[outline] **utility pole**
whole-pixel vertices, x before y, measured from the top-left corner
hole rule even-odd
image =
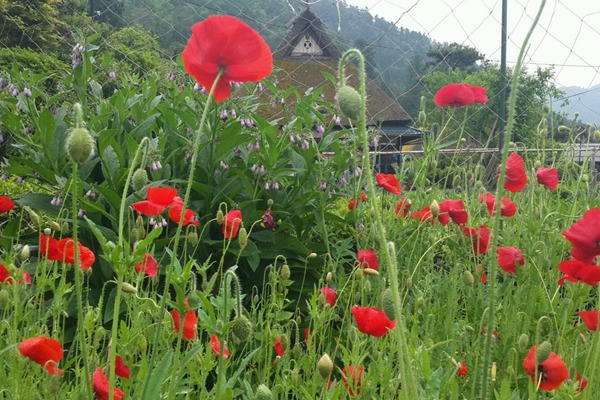
[[[499,140],[499,156],[502,152],[502,148],[505,140],[506,130],[507,90],[506,65],[507,26],[507,0],[502,0],[502,14],[501,49],[500,74],[500,84],[501,90],[499,94],[500,100],[500,104],[498,113],[499,115],[499,127],[500,131]]]
[[[89,8],[88,15],[93,17],[95,12],[94,1],[95,0],[89,0]]]

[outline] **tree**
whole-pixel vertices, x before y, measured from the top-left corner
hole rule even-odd
[[[455,68],[459,68],[465,70],[473,71],[481,67],[477,63],[484,60],[484,56],[476,49],[472,47],[463,45],[456,43],[445,43],[441,44],[434,44],[426,54],[433,59],[427,64],[435,70],[446,70]]]

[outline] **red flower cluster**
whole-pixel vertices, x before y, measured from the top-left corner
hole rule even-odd
[[[262,37],[248,25],[235,17],[224,15],[209,16],[208,18],[192,26],[192,34],[182,54],[185,69],[204,87],[211,88],[219,73],[223,73],[216,86],[214,93],[215,101],[220,102],[230,97],[231,93],[230,82],[256,82],[266,77],[271,73],[273,65],[272,55],[269,47]]]
[[[187,341],[193,340],[196,336],[196,329],[198,320],[195,310],[190,310],[185,313],[183,324],[182,340]],[[180,333],[181,324],[179,311],[176,308],[171,311],[174,324],[174,332]],[[190,307],[186,297],[185,302],[186,309]]]
[[[400,184],[397,178],[394,174],[390,174],[376,173],[375,175],[378,185],[383,188],[387,191],[393,194],[398,195],[402,194],[402,189]]]
[[[11,210],[15,207],[14,203],[9,197],[5,196],[0,196],[0,214],[2,214],[6,213]]]
[[[513,274],[517,272],[517,266],[523,266],[525,263],[522,252],[520,249],[513,247],[497,247],[497,260],[500,267],[509,274]]]
[[[527,176],[524,164],[524,159],[516,153],[511,153],[507,159],[506,163],[507,162],[505,175],[504,188],[512,193],[516,193],[522,190],[526,186],[527,182]]]
[[[439,107],[462,107],[474,103],[484,104],[488,99],[486,89],[480,86],[475,86],[467,84],[453,83],[445,86],[438,90],[435,96],[435,104]]]
[[[480,203],[485,203],[489,214],[494,217],[497,207],[496,198],[492,193],[487,192],[480,195],[479,198]],[[501,209],[501,215],[505,217],[511,217],[515,215],[517,211],[517,207],[515,203],[510,199],[503,196],[502,200]]]
[[[445,199],[439,203],[439,210],[438,221],[444,226],[448,225],[450,218],[454,222],[459,225],[465,224],[468,220],[468,215],[464,208],[463,200],[460,199],[456,200]]]
[[[363,190],[360,195],[360,198],[356,199],[354,197],[350,199],[350,201],[348,205],[348,209],[351,210],[352,210],[359,204],[366,201],[367,199],[366,193]]]
[[[200,226],[193,211],[188,209],[183,210],[183,200],[177,194],[177,189],[166,187],[149,187],[147,190],[146,200],[137,202],[132,204],[132,208],[141,214],[152,217],[161,214],[167,207],[171,207],[168,212],[169,218],[174,222],[178,224],[183,217],[183,226],[191,225]]]
[[[74,264],[75,258],[74,242],[72,238],[66,238],[58,240],[51,236],[46,236],[43,232],[40,236],[40,253],[46,256],[48,260],[55,261],[59,261],[68,264]],[[77,245],[78,249],[80,266],[83,270],[87,270],[91,268],[95,261],[95,254],[88,248],[82,245],[78,241]]]
[[[396,320],[392,321],[386,316],[385,312],[377,308],[354,306],[351,311],[356,321],[359,331],[377,337],[381,337],[385,335],[396,326]]]
[[[18,349],[22,356],[29,358],[43,367],[52,375],[61,375],[64,371],[58,368],[58,364],[63,357],[63,350],[60,342],[42,335],[34,338],[25,339],[19,344]]]
[[[539,167],[536,173],[537,183],[544,185],[549,188],[547,189],[553,190],[557,187],[558,183],[558,179],[559,179],[557,170],[555,168],[551,168]]]
[[[551,352],[548,358],[540,363],[537,362],[537,356],[536,354],[537,346],[533,346],[528,353],[523,363],[524,370],[531,378],[533,383],[536,385],[538,384],[535,380],[537,371],[537,378],[539,382],[539,389],[549,391],[551,391],[559,387],[569,376],[568,370],[563,360],[555,353]]]
[[[7,267],[0,263],[0,282],[11,285],[14,283],[14,278],[11,274]],[[21,272],[21,278],[18,278],[17,281],[18,284],[22,284],[23,282],[27,285],[31,285],[31,277],[28,272],[23,269]],[[14,275],[19,275],[18,269],[14,269]]]

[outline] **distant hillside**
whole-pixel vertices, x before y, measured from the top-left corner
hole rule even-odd
[[[565,92],[564,99],[568,100],[568,104],[561,107],[564,100],[560,99],[552,101],[552,106],[555,111],[562,111],[568,114],[569,118],[573,120],[575,112],[579,112],[579,116],[578,120],[584,123],[593,123],[600,127],[600,85],[589,88],[583,88],[574,86],[561,88],[559,89]]]

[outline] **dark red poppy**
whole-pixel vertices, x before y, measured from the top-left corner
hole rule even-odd
[[[0,282],[11,285],[14,283],[14,278],[11,274],[7,267],[0,263]],[[31,285],[31,277],[28,272],[23,269],[20,274],[22,276],[16,280],[18,284],[22,284],[23,282],[27,285]],[[17,276],[19,275],[19,269],[14,269],[14,275]]]
[[[537,358],[536,354],[537,346],[533,346],[528,353],[523,363],[524,370],[531,378],[535,386],[539,383],[539,389],[549,391],[551,391],[559,387],[569,376],[568,370],[563,360],[555,353],[551,352],[548,358],[540,363],[537,363]],[[536,381],[536,371],[538,381]]]
[[[210,343],[212,351],[218,356],[222,355],[221,354],[221,344],[219,339],[217,335],[216,334],[212,334],[210,338]],[[230,355],[230,351],[227,347],[226,343],[224,343],[223,354],[223,358],[227,359]]]
[[[396,215],[399,215],[405,218],[408,214],[412,203],[410,199],[406,198],[401,198],[396,205],[395,212]]]
[[[97,367],[93,374],[93,385],[94,395],[96,399],[101,400],[109,400],[109,387],[110,389],[109,381],[103,371],[101,367]],[[117,388],[113,388],[113,398],[116,400],[121,400],[125,397],[125,393],[121,390]]]
[[[592,331],[596,331],[598,327],[598,321],[599,311],[597,310],[594,310],[590,311],[578,311],[578,315],[582,318],[588,329],[588,330]]]
[[[576,377],[576,381],[578,384],[577,391],[580,392],[581,392],[586,388],[588,384],[588,380],[584,378],[578,373],[577,373]]]
[[[223,234],[225,238],[230,239],[236,237],[238,233],[242,219],[242,215],[241,210],[230,210],[226,215],[222,227]]]
[[[283,357],[285,353],[285,351],[283,347],[281,338],[278,338],[275,343],[274,346],[275,351],[279,357]]]
[[[187,341],[193,340],[196,336],[196,331],[198,319],[195,310],[190,310],[185,313],[183,324],[182,340]],[[174,331],[178,333],[180,332],[180,315],[178,310],[176,309],[171,311],[174,324]],[[186,307],[189,307],[189,303],[186,297],[185,302]]]
[[[439,89],[435,96],[435,104],[439,107],[462,107],[471,104],[475,101],[475,95],[468,85],[457,83],[449,84]]]
[[[410,215],[410,218],[417,219],[418,219],[422,222],[430,222],[432,226],[434,225],[434,221],[430,205],[428,205],[422,209],[414,212]]]
[[[355,199],[354,197],[350,199],[350,201],[348,207],[349,210],[352,210],[359,204],[366,201],[367,197],[365,192],[363,191],[362,190],[360,197],[361,198]]]
[[[520,249],[513,247],[497,247],[497,261],[500,267],[509,274],[513,274],[517,272],[517,266],[523,266],[525,262],[522,252]]]
[[[123,359],[122,357],[117,355],[115,361],[115,374],[126,379],[130,379],[131,371],[130,373],[130,368],[125,364]]]
[[[29,358],[43,367],[52,375],[61,375],[64,371],[58,368],[58,363],[63,359],[63,350],[60,342],[42,335],[34,338],[25,339],[19,344],[18,348],[22,356]]]
[[[361,391],[362,377],[364,370],[363,366],[360,365],[356,367],[354,365],[350,365],[343,368],[341,377],[342,381],[346,387],[350,396],[354,396],[359,395]]]
[[[331,307],[335,306],[337,299],[337,294],[335,290],[329,287],[326,286],[321,288],[321,292],[324,298],[326,303],[330,305]]]
[[[197,227],[200,225],[195,215],[194,211],[190,209],[186,209],[183,215],[183,226],[188,226],[186,225],[192,224]],[[174,222],[178,224],[180,222],[182,211],[182,206],[174,206],[169,209],[168,214],[169,218]]]
[[[574,258],[587,263],[593,263],[596,256],[600,254],[600,208],[592,208],[584,213],[584,215],[567,230],[563,231],[563,235],[572,245],[571,254]]]
[[[374,270],[378,270],[378,259],[376,253],[371,249],[360,249],[357,253],[357,258],[359,265],[363,268],[369,268]]]
[[[600,269],[597,265],[583,262],[576,259],[571,259],[569,260],[564,260],[559,264],[558,269],[565,275],[559,279],[559,285],[563,284],[565,279],[571,282],[581,282],[595,287],[600,281]]]
[[[394,174],[390,174],[376,173],[375,175],[378,185],[383,188],[387,191],[393,194],[398,195],[402,194],[402,189],[400,184],[397,178]]]
[[[460,362],[459,367],[459,368],[456,374],[460,377],[469,375],[468,374],[468,371],[466,362]]]
[[[145,253],[141,262],[135,265],[136,271],[144,273],[152,278],[156,276],[158,272],[158,263],[150,253]]]
[[[388,333],[392,329],[396,326],[396,320],[392,321],[386,316],[385,312],[377,308],[354,306],[351,311],[356,321],[359,331],[377,337],[381,337]]]
[[[448,225],[450,219],[458,225],[462,225],[468,221],[468,215],[464,208],[464,204],[462,199],[455,200],[445,199],[439,203],[439,208],[438,221],[444,226]]]
[[[74,248],[75,248],[73,239],[69,238],[65,238],[58,241],[56,244],[58,251],[62,253],[61,260],[62,261],[67,264],[75,264],[75,253]],[[79,260],[81,269],[86,270],[91,268],[95,261],[95,254],[88,248],[82,245],[78,241],[79,256]]]
[[[539,167],[536,173],[537,182],[548,187],[548,189],[553,190],[557,187],[559,178],[557,170],[555,168],[551,168]]]
[[[131,205],[135,210],[141,214],[148,216],[155,216],[161,214],[168,206],[173,205],[173,202],[177,194],[177,189],[166,187],[149,187],[147,190],[146,200],[134,203]]]
[[[472,102],[476,103],[483,104],[487,102],[488,98],[486,89],[484,87],[471,85],[466,84],[473,93],[474,97],[474,101]]]
[[[486,225],[482,225],[478,228],[470,227],[464,227],[463,230],[465,236],[472,239],[474,255],[483,254],[487,251],[489,244],[490,236],[490,232]]]
[[[210,89],[220,71],[224,71],[214,91],[215,102],[220,102],[230,97],[231,91],[230,82],[256,82],[268,76],[272,72],[273,62],[270,48],[261,36],[248,25],[235,17],[224,15],[215,15],[193,25],[191,29],[192,34],[182,54],[185,69],[205,88]]]
[[[511,153],[507,159],[506,173],[505,175],[504,188],[512,193],[516,193],[522,190],[526,186],[527,182],[527,176],[525,168],[524,161],[521,156],[516,153]]]
[[[0,196],[0,214],[2,214],[6,213],[11,210],[15,207],[14,203],[9,197],[5,196]]]
[[[517,211],[517,206],[510,198],[502,196],[501,215],[505,217],[511,217],[515,215]],[[492,194],[488,192],[480,194],[479,198],[480,204],[485,202],[488,212],[491,216],[495,215],[496,207],[496,197]]]

